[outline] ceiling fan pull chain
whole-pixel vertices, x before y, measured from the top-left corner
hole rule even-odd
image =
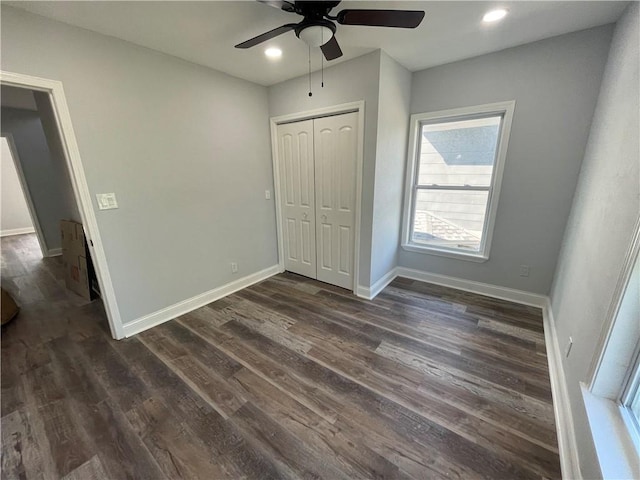
[[[313,96],[312,95],[311,86],[311,48],[312,47],[308,46],[308,58],[309,72],[308,77],[309,75],[309,97]]]
[[[325,55],[321,54],[321,88],[324,88],[324,56]],[[324,45],[325,44],[324,39],[324,30],[321,31],[322,41],[322,45]]]

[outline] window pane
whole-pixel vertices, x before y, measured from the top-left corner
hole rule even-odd
[[[493,116],[484,118],[429,124],[423,125],[421,129],[421,139],[418,184],[423,185],[490,186],[495,157],[500,126],[502,116]]]
[[[432,246],[455,248],[478,252],[480,248],[488,198],[488,191],[442,190],[417,190],[416,195],[414,226],[411,240],[416,243]]]

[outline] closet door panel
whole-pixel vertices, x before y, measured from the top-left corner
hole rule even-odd
[[[285,269],[312,278],[316,278],[315,192],[315,185],[314,153],[313,149],[314,141],[313,120],[280,125],[277,131],[280,181],[280,212],[281,210]]]
[[[355,216],[356,166],[357,150],[357,113],[314,119],[314,150],[316,189],[316,228],[318,255],[317,279],[329,283],[349,289],[353,289],[353,263]]]

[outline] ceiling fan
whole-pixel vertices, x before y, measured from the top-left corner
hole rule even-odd
[[[297,1],[291,2],[284,0],[257,0],[260,2],[287,12],[303,16],[303,20],[298,23],[292,23],[286,24],[250,39],[235,46],[237,48],[246,49],[276,37],[293,29],[297,37],[301,39],[311,47],[320,47],[326,60],[330,61],[344,55],[335,37],[336,23],[343,25],[372,26],[404,28],[416,28],[424,18],[425,11],[405,10],[353,9],[345,9],[333,16],[328,13],[338,5],[341,1]]]

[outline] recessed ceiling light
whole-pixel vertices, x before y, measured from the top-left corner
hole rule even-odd
[[[282,56],[282,51],[281,49],[272,47],[273,48],[267,48],[265,51],[265,55],[270,58],[278,58]]]
[[[483,21],[488,23],[490,22],[494,22],[498,21],[502,19],[507,15],[508,11],[505,9],[498,9],[487,12],[484,16]]]

